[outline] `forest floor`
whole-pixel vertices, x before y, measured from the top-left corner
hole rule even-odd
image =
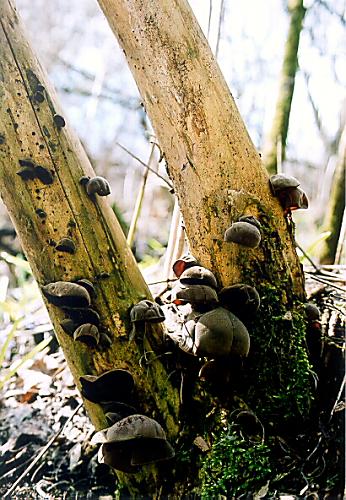
[[[21,264],[10,256],[0,262],[0,464],[0,499],[95,500],[111,500],[117,497],[117,481],[108,466],[98,463],[97,456],[98,446],[91,441],[95,431],[86,414],[61,350],[57,344],[52,326],[36,285],[30,275],[25,262]],[[322,420],[321,435],[311,456],[311,466],[316,466],[307,479],[307,487],[302,491],[277,493],[276,497],[262,496],[257,498],[279,498],[286,500],[301,498],[343,498],[332,493],[319,495],[317,484],[324,471],[323,456],[329,456],[332,447],[339,473],[330,478],[331,484],[342,484],[343,478],[343,426],[345,403],[343,398],[345,381],[344,374],[344,336],[345,266],[327,270],[324,274],[310,268],[306,269],[308,297],[320,307],[322,320],[314,325],[313,340],[307,338],[309,348],[314,352],[316,335],[319,339],[317,351],[313,353],[316,371],[320,371],[320,380],[316,379],[316,384],[324,384],[320,391]]]

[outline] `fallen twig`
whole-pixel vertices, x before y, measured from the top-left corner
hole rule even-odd
[[[77,413],[83,405],[81,402],[66,421],[41,450],[31,463],[20,476],[6,493],[4,494],[3,499],[8,498],[15,490],[21,482],[40,460],[45,454],[58,437],[66,427],[67,425]]]

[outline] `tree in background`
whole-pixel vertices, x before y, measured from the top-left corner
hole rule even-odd
[[[303,26],[303,22],[306,11],[303,0],[289,0],[287,5],[290,18],[290,22],[285,47],[284,57],[281,71],[279,89],[273,121],[267,144],[264,151],[264,164],[270,174],[275,174],[282,164],[286,156],[286,146],[290,116],[292,102],[294,90],[296,74],[298,67],[298,53],[300,36]]]

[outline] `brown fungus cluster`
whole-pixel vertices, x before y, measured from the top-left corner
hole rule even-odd
[[[105,372],[99,376],[87,375],[80,377],[81,393],[86,399],[101,406],[104,410],[109,427],[103,429],[104,441],[99,452],[99,461],[105,463],[114,469],[129,473],[137,472],[139,467],[145,465],[172,458],[175,454],[173,449],[167,440],[164,430],[158,422],[144,415],[139,414],[133,405],[135,400],[135,386],[133,378],[129,370],[115,369]]]
[[[271,176],[269,181],[272,192],[274,196],[278,197],[282,207],[283,207],[285,214],[289,214],[291,211],[299,209],[308,209],[308,199],[304,191],[299,187],[300,183],[297,179],[292,176],[285,174],[274,174],[276,175]]]
[[[110,341],[105,332],[100,331],[100,318],[98,312],[91,307],[91,300],[95,293],[94,286],[88,279],[81,279],[76,282],[69,282],[59,281],[50,283],[42,287],[42,292],[48,302],[63,310],[67,316],[59,323],[63,330],[75,340],[83,343],[89,347],[94,348],[103,346],[104,347],[108,346]]]
[[[201,359],[202,365],[199,374],[200,380],[220,381],[220,376],[224,383],[229,379],[230,371],[230,366],[235,359],[241,360],[247,357],[250,347],[250,338],[247,328],[240,319],[255,315],[261,301],[258,294],[254,287],[244,284],[238,284],[220,289],[215,275],[209,270],[202,266],[191,256],[184,256],[173,265],[173,270],[179,278],[178,282],[170,292],[170,303],[177,307],[189,305],[183,322],[177,323],[175,329],[169,329],[168,335],[182,351]],[[255,227],[253,222],[240,221]]]

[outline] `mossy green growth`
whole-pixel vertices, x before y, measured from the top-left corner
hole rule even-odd
[[[216,498],[220,495],[228,496],[226,498],[236,497],[244,493],[255,493],[265,485],[267,481],[272,475],[270,463],[270,450],[266,444],[262,442],[254,442],[246,441],[237,431],[234,425],[230,425],[227,431],[223,431],[220,435],[219,439],[215,441],[201,469],[201,478],[202,484],[200,493],[202,499],[211,499]]]
[[[251,338],[251,346],[248,369],[245,374],[249,390],[245,396],[247,402],[260,418],[269,418],[273,419],[276,415],[280,415],[280,420],[284,418],[294,419],[309,416],[312,398],[312,383],[313,379],[305,343],[306,325],[302,304],[297,303],[289,305],[284,303],[279,289],[269,284],[262,284],[257,286],[261,297],[261,308],[249,327]],[[282,283],[281,290],[285,290],[285,283]]]

